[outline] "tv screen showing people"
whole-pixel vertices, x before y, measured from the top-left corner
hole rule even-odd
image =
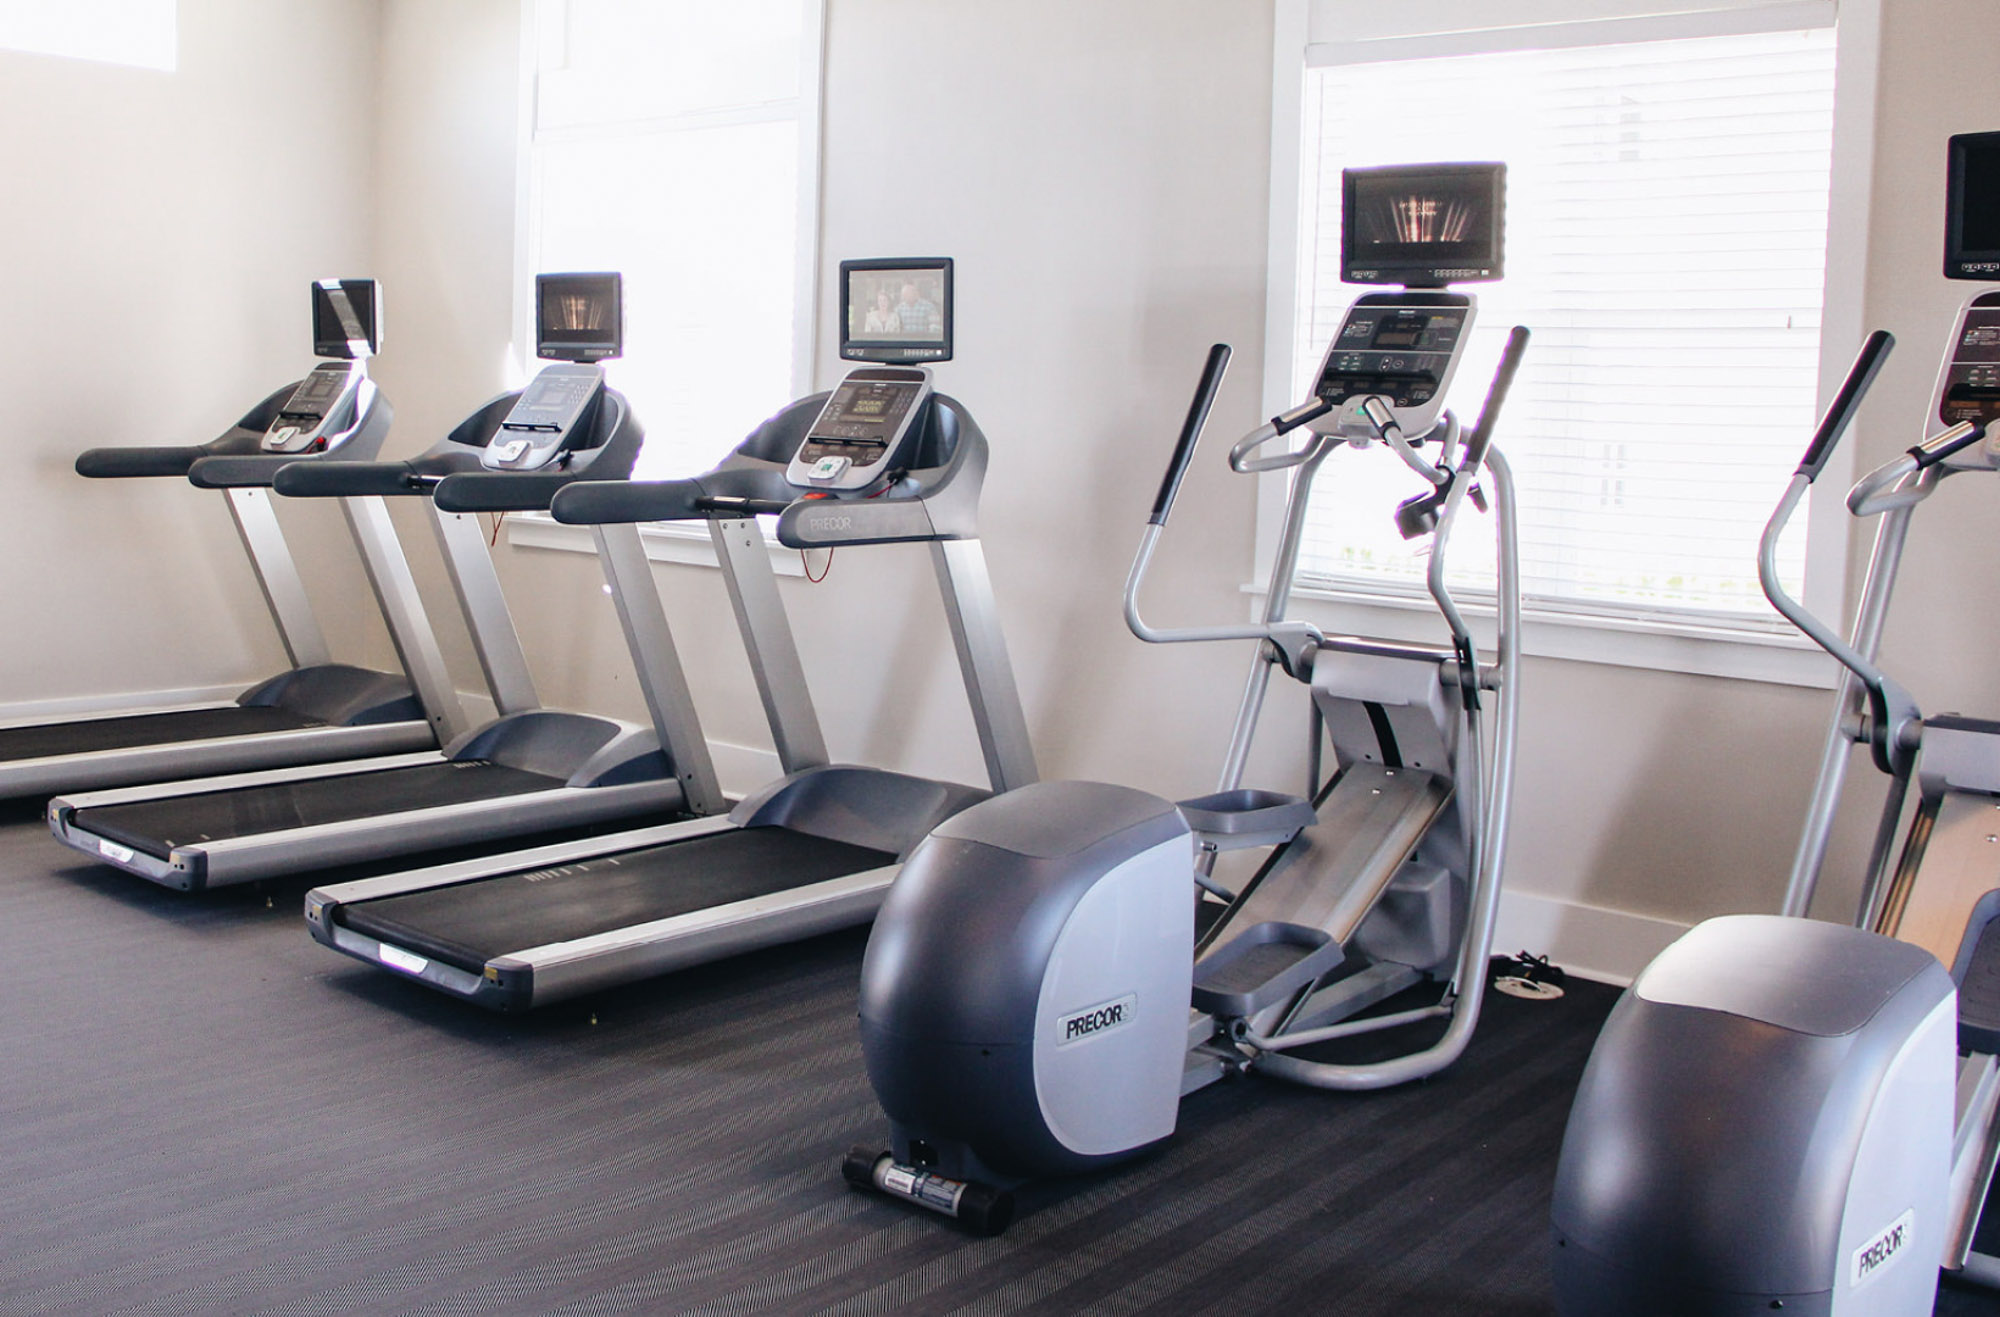
[[[936,361],[950,358],[952,327],[952,264],[948,257],[920,260],[842,262],[843,358],[885,361]]]

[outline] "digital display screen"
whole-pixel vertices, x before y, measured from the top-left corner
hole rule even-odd
[[[311,372],[294,392],[284,409],[288,412],[309,412],[323,415],[327,405],[338,397],[346,378],[344,373],[331,370],[316,370]]]
[[[1505,165],[1497,163],[1472,163],[1343,170],[1342,277],[1348,282],[1394,284],[1421,287],[1497,279],[1501,276]]]
[[[881,397],[857,398],[847,410],[852,415],[860,417],[878,417],[886,413],[888,406],[888,399]]]
[[[615,357],[622,353],[622,276],[617,273],[538,274],[536,281],[536,308],[537,355],[544,358],[582,362]]]
[[[952,351],[953,295],[953,264],[949,258],[907,258],[903,259],[843,261],[841,265],[842,341],[841,354],[844,359],[892,362],[949,360]]]
[[[312,286],[314,353],[318,357],[348,359],[371,355],[380,348],[379,291],[375,280],[369,279],[317,281]]]
[[[1945,274],[1953,278],[1989,280],[2000,279],[2000,133],[1960,134],[1949,139],[1948,198]]]

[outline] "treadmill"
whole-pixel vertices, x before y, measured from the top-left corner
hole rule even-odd
[[[977,533],[977,504],[987,460],[987,440],[962,404],[933,390],[925,363],[951,356],[949,260],[844,261],[842,357],[876,364],[854,369],[836,389],[794,402],[758,427],[715,470],[688,480],[574,485],[552,502],[557,521],[598,525],[660,520],[707,522],[785,775],[727,814],[326,887],[308,893],[305,914],[312,937],[331,948],[491,1009],[520,1011],[680,967],[871,920],[904,857],[936,825],[991,791],[874,768],[830,763],[756,516],[775,515],[778,541],[796,549],[921,542],[930,552],[991,786],[1001,792],[1035,780],[1035,767]],[[868,329],[863,316],[882,288],[896,301],[906,285],[913,289],[911,328]]]
[[[381,337],[379,290],[374,280],[325,280],[311,285],[315,365],[305,378],[274,391],[216,439],[199,446],[94,448],[79,455],[74,468],[86,478],[188,477],[198,486],[221,489],[292,667],[229,701],[118,709],[64,720],[28,719],[0,725],[0,797],[46,796],[65,791],[435,748],[465,726],[404,560],[378,502],[346,505],[347,520],[406,670],[392,675],[334,662],[267,493],[276,470],[288,463],[374,457],[390,427],[392,408],[366,372]],[[193,475],[204,463],[231,457],[240,477],[226,488]]]
[[[499,716],[436,752],[59,797],[49,804],[50,827],[64,843],[157,883],[192,890],[339,865],[384,862],[434,849],[495,844],[525,835],[609,824],[636,817],[713,812],[725,807],[635,526],[607,527],[596,537],[610,592],[633,651],[653,725],[645,728],[614,719],[540,707],[477,512],[540,510],[569,482],[596,482],[628,475],[643,438],[626,398],[606,386],[602,360],[619,354],[622,342],[622,289],[616,273],[537,276],[538,354],[552,360],[525,389],[489,401],[428,451],[406,462],[324,462],[286,466],[274,479],[278,493],[298,497],[423,496]]]

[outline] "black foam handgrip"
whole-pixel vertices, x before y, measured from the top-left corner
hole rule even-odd
[[[270,487],[278,471],[301,459],[295,455],[260,454],[204,457],[193,464],[187,472],[189,481],[197,487],[213,489]]]
[[[577,478],[569,474],[550,473],[462,472],[443,477],[433,489],[433,498],[439,509],[450,512],[540,511],[548,509],[556,494]]]
[[[1868,336],[1835,397],[1819,424],[1795,474],[1804,475],[1809,483],[1816,478],[1858,409],[1859,405],[1894,344],[1894,338],[1888,331],[1876,330]]]
[[[75,459],[74,468],[79,475],[91,478],[167,477],[185,477],[194,463],[202,458],[207,450],[198,446],[165,446],[93,448],[82,453]]]
[[[1218,343],[1211,346],[1197,387],[1148,519],[1150,525],[1164,525],[1197,445],[1198,439],[1221,383],[1231,354],[1230,345]]]
[[[321,497],[402,495],[421,492],[409,464],[398,462],[355,462],[309,460],[293,462],[283,467],[273,479],[272,486],[278,493],[290,497]]]
[[[693,480],[646,481],[642,482],[614,480],[575,482],[558,492],[548,507],[556,521],[573,524],[632,523],[659,520],[690,520],[706,516],[696,506],[705,491]]]
[[[1467,443],[1466,453],[1460,470],[1476,472],[1483,463],[1492,441],[1498,418],[1530,340],[1530,332],[1525,326],[1517,325],[1511,330],[1493,380],[1488,390],[1481,414]]]

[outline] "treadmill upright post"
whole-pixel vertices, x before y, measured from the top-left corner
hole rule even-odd
[[[540,707],[519,636],[506,603],[493,558],[476,514],[446,512],[427,500],[438,542],[478,660],[500,716],[531,712]]]
[[[232,487],[222,492],[291,666],[299,668],[331,662],[331,650],[312,610],[297,565],[284,537],[268,490],[252,487]]]
[[[755,518],[710,518],[710,532],[783,770],[789,774],[828,764],[829,755],[806,681],[796,642],[778,592],[767,546]]]
[[[385,501],[374,495],[338,499],[360,554],[367,577],[388,628],[393,645],[440,747],[468,728],[468,724],[428,615],[424,610],[408,561],[392,526]]]
[[[1035,782],[1039,778],[1025,717],[999,621],[983,547],[977,539],[933,540],[930,546],[945,610],[991,785],[997,794]]]
[[[683,787],[687,811],[703,816],[724,812],[727,807],[686,681],[676,645],[635,524],[596,524],[592,529],[600,562],[654,728]]]

